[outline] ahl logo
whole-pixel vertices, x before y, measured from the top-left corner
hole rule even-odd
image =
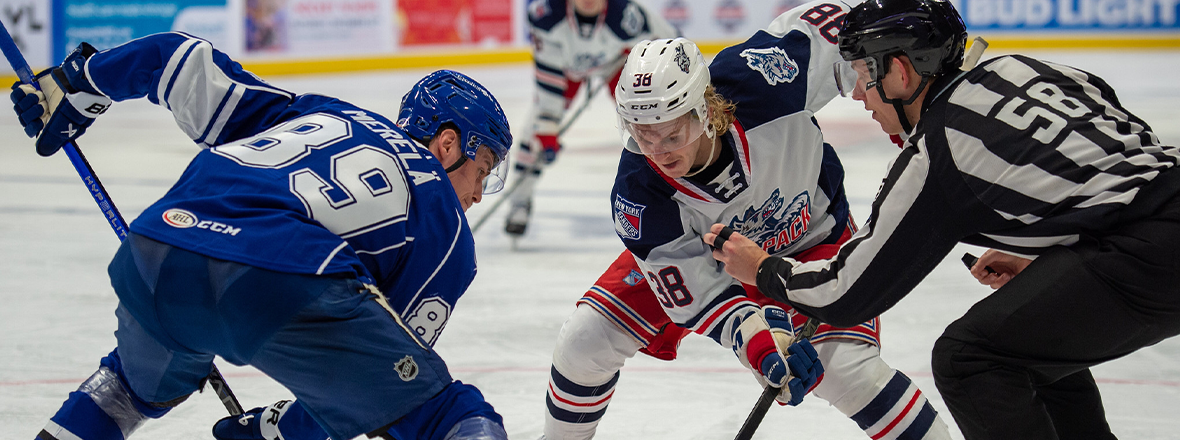
[[[780,190],[776,189],[758,210],[751,207],[746,209],[741,218],[734,216],[730,222],[730,227],[759,244],[764,251],[773,254],[795,242],[807,232],[810,219],[810,199],[807,191],[802,192],[784,207],[785,198],[781,196]]]
[[[760,72],[769,85],[773,86],[779,83],[791,83],[799,74],[799,65],[793,60],[778,46],[764,49],[747,49],[741,52],[741,56],[747,59],[747,65],[753,70]]]
[[[176,228],[185,229],[195,227],[197,228],[234,236],[241,232],[241,228],[231,226],[223,223],[207,220],[199,220],[193,213],[182,209],[173,208],[165,211],[162,215],[163,221],[168,225]]]
[[[188,211],[174,208],[164,212],[162,216],[165,223],[173,227],[180,228],[190,228],[197,225],[198,221],[195,215]]]
[[[664,6],[662,12],[662,16],[671,24],[677,28],[683,28],[690,21],[691,13],[684,0],[669,0]]]
[[[395,364],[395,368],[401,380],[408,382],[416,378],[418,374],[419,369],[415,361],[411,356],[407,355]]]
[[[742,3],[737,0],[722,0],[716,7],[714,11],[714,17],[716,22],[723,28],[726,33],[733,33],[744,23],[746,14]]]
[[[629,201],[616,194],[614,206],[614,220],[616,232],[621,238],[626,239],[638,240],[641,236],[641,231],[642,211],[647,207]]]

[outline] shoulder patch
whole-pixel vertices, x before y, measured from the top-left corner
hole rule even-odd
[[[641,236],[642,213],[646,206],[634,203],[624,199],[621,195],[617,195],[613,205],[615,229],[617,234],[624,239],[638,240]]]
[[[739,55],[745,58],[750,69],[760,72],[769,85],[773,86],[779,83],[790,83],[799,75],[799,65],[793,60],[779,47],[772,47],[761,49],[745,49]]]
[[[538,20],[547,16],[551,13],[551,11],[548,0],[530,0],[527,5],[528,16],[533,20]]]
[[[620,28],[631,37],[638,35],[643,29],[645,25],[645,17],[637,5],[633,3],[629,3],[625,8],[623,12],[620,24]]]

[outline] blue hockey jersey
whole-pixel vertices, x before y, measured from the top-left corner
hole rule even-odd
[[[267,84],[203,40],[179,32],[145,37],[89,57],[85,69],[94,88],[115,101],[144,98],[171,111],[182,131],[203,148],[168,193],[131,222],[131,231],[171,245],[213,257],[279,272],[357,277],[377,285],[403,319],[429,344],[437,339],[455,303],[474,278],[476,270],[474,242],[461,205],[440,163],[426,148],[412,140],[389,119],[338,99],[317,95],[297,95]]]

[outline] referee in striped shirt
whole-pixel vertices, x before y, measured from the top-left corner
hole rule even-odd
[[[966,439],[1113,439],[1090,368],[1180,333],[1180,175],[1180,150],[1161,144],[1146,124],[1121,106],[1114,91],[1102,79],[1074,68],[1017,55],[996,57],[964,71],[965,25],[948,0],[876,0],[860,4],[847,15],[838,41],[845,61],[836,66],[837,77],[854,99],[861,101],[886,132],[907,139],[873,203],[870,221],[830,259],[803,263],[783,258],[772,258],[747,239],[717,223],[703,240],[721,249],[712,253],[737,280],[757,285],[762,293],[832,325],[853,325],[880,314],[899,302],[960,242],[990,247],[970,271],[980,282],[998,289],[949,326],[935,344],[932,364],[938,388]]]

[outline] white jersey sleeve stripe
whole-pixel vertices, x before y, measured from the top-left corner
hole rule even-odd
[[[156,96],[161,106],[167,109],[171,110],[166,98],[173,83],[172,79],[181,64],[190,51],[192,46],[198,44],[201,40],[191,39],[180,45],[170,58],[161,75],[161,80],[158,85]]]

